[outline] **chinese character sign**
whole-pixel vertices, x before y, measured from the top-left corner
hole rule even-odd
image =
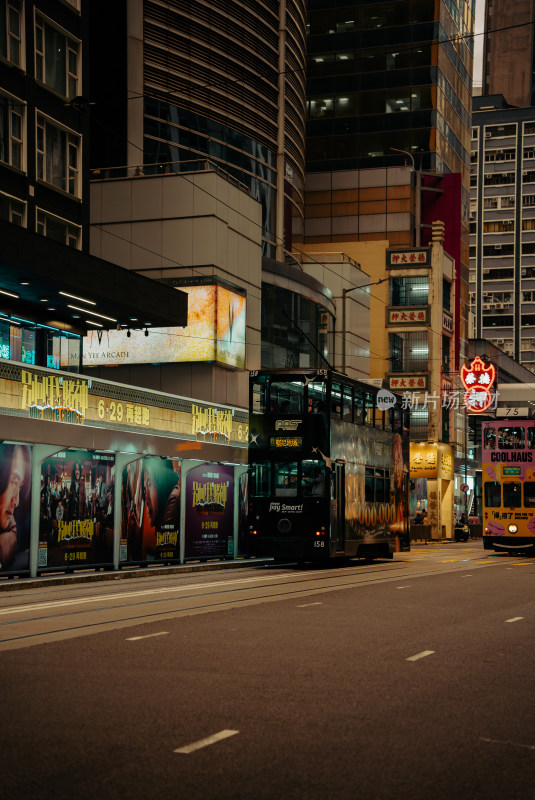
[[[491,406],[493,399],[491,391],[496,382],[497,375],[495,366],[491,364],[487,367],[478,355],[470,365],[464,364],[461,368],[461,379],[465,389],[465,405],[467,410],[473,413],[481,413],[487,410]]]

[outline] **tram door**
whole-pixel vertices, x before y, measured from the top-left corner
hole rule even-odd
[[[345,549],[345,464],[338,464],[337,462],[335,475],[336,497],[336,520],[337,542],[337,552],[343,552]]]

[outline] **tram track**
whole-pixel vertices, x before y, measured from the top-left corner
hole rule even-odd
[[[20,627],[17,634],[0,638],[0,646],[7,646],[11,643],[36,640],[53,641],[53,637],[104,631],[119,627],[149,623],[160,619],[215,611],[315,594],[399,581],[402,573],[404,581],[498,565],[494,562],[483,561],[479,563],[458,562],[458,567],[439,565],[408,574],[403,568],[403,563],[391,564],[381,570],[357,568],[348,575],[346,569],[337,569],[335,574],[322,572],[306,573],[297,577],[292,573],[282,573],[276,580],[294,579],[285,585],[278,585],[273,579],[273,575],[239,579],[240,585],[229,586],[228,581],[215,584],[197,584],[180,587],[162,587],[129,593],[132,602],[110,603],[111,597],[107,595],[78,598],[74,601],[62,600],[52,601],[55,608],[70,603],[71,609],[55,613],[0,621],[0,628],[7,632],[16,626]],[[78,617],[96,612],[100,615],[113,614],[121,610],[133,610],[144,607],[147,613],[127,614],[108,620],[100,619],[66,627],[59,624],[59,620]],[[19,615],[42,608],[44,604],[26,604],[0,610],[0,616]],[[48,623],[47,629],[21,633],[20,628],[26,625],[38,625]],[[166,592],[189,592],[200,590],[182,598],[161,596]],[[96,602],[108,602],[103,606],[73,609],[75,605],[91,604]],[[238,597],[240,593],[248,592],[252,589],[260,590],[252,596]],[[127,596],[114,593],[113,599],[129,600]],[[222,594],[221,600],[207,603],[207,599]],[[268,581],[268,585],[252,587],[250,583]],[[168,607],[159,610],[149,608],[163,603]],[[349,579],[335,583],[345,575]],[[321,581],[329,585],[317,585]]]

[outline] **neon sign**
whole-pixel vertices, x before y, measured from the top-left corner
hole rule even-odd
[[[483,413],[489,408],[494,398],[491,391],[496,382],[497,374],[495,366],[491,363],[487,368],[480,356],[476,356],[470,365],[464,364],[461,368],[460,376],[465,389],[464,403],[467,411],[474,413]]]

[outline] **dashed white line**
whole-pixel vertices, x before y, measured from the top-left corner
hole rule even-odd
[[[188,754],[235,735],[240,732],[236,730],[225,729],[215,734],[180,748],[174,750],[175,753]]]
[[[434,651],[427,650],[419,653],[406,659],[408,661],[416,661],[423,658],[433,654],[436,652]]]
[[[412,588],[408,585],[405,585],[396,587],[397,589],[401,589]]]
[[[507,620],[504,622],[511,623],[522,620],[525,617],[515,617]]]
[[[307,607],[320,605],[323,603],[319,602],[314,602],[312,603],[304,604],[296,606],[299,608],[305,608]]]
[[[163,631],[146,635],[138,636],[131,637],[127,638],[127,641],[136,641],[144,639],[151,638],[159,636],[168,635],[169,632]]]
[[[480,737],[480,741],[488,743],[494,743],[502,745],[506,745],[523,748],[531,750],[535,750],[535,745],[530,745],[508,741],[495,740],[488,738]]]

